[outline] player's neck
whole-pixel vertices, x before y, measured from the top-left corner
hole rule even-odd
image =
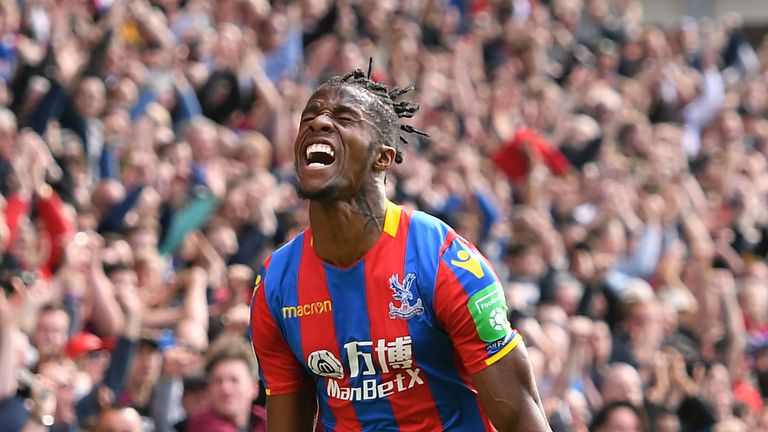
[[[325,261],[341,267],[349,267],[364,256],[375,244],[380,237],[383,229],[386,210],[386,199],[383,189],[377,188],[370,188],[348,201],[322,202],[312,201],[309,207],[310,224],[313,238],[313,248],[318,256]]]

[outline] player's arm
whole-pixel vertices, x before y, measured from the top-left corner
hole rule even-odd
[[[534,376],[528,355],[524,346],[521,342],[518,346],[495,363],[472,375],[472,380],[478,392],[481,403],[494,425],[500,432],[515,431],[550,431],[541,400],[535,385]]]
[[[449,334],[454,345],[478,392],[481,404],[496,428],[503,432],[510,431],[543,432],[550,431],[536,387],[531,365],[521,337],[510,325],[507,318],[507,307],[502,286],[486,259],[470,244],[458,238],[451,241],[441,255],[436,282],[434,305],[437,317]]]
[[[315,424],[315,417],[317,409],[317,401],[314,389],[313,387],[307,387],[296,392],[272,396],[268,396],[266,405],[267,409],[267,428],[268,432],[312,432]]]
[[[312,380],[305,374],[302,367],[294,356],[267,304],[264,276],[267,270],[263,269],[256,282],[251,307],[251,322],[250,327],[252,344],[259,363],[259,372],[267,398],[267,416],[268,432],[294,431],[313,431],[315,416],[317,410],[315,393]]]

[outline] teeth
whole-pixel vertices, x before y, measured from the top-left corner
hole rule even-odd
[[[325,144],[315,143],[307,147],[306,155],[308,159],[312,153],[322,153],[330,155],[331,157],[335,157],[335,154],[333,150],[329,145]]]

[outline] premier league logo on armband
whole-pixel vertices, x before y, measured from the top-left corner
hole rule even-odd
[[[482,340],[488,343],[496,342],[504,339],[510,335],[513,331],[507,318],[507,307],[503,290],[498,283],[494,283],[475,293],[470,297],[467,305],[470,313],[473,318],[478,334]]]
[[[412,286],[416,279],[415,273],[407,273],[401,284],[397,274],[391,276],[389,280],[390,288],[394,291],[393,298],[401,302],[401,306],[397,307],[391,302],[389,304],[389,317],[393,319],[397,318],[408,319],[414,316],[423,314],[424,310],[421,299],[417,299],[413,306],[411,303],[413,300]]]

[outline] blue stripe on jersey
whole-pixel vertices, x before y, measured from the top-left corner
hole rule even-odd
[[[449,230],[448,226],[436,218],[420,211],[414,211],[411,216],[408,231],[408,238],[406,244],[406,265],[405,274],[418,271],[417,279],[421,297],[428,307],[426,311],[430,316],[431,322],[438,326],[434,312],[434,286],[439,265],[439,252],[447,236]]]
[[[320,418],[318,424],[321,429],[317,430],[326,430],[331,431],[335,430],[336,424],[336,419],[329,404],[329,397],[326,390],[327,382],[327,378],[323,378],[319,379],[316,379],[316,395],[318,399],[318,403],[320,412]]]
[[[274,252],[267,270],[263,286],[268,307],[284,338],[298,360],[304,358],[301,341],[300,320],[296,319],[285,320],[282,315],[282,305],[298,305],[298,272],[302,254],[304,232],[292,241]],[[300,360],[303,365],[305,361]]]
[[[442,258],[461,285],[465,293],[470,297],[479,291],[497,282],[495,274],[486,261],[480,257],[456,237],[451,243],[445,251]],[[474,266],[466,265],[470,263]]]
[[[363,381],[375,379],[374,391],[382,381],[381,376],[375,368],[373,345],[371,338],[365,284],[365,266],[363,260],[350,269],[339,269],[323,262],[326,278],[333,308],[333,314],[342,364],[350,368],[355,362],[358,366],[357,376],[352,376],[353,371],[348,369],[344,372],[350,374],[349,384],[351,388],[361,388],[360,394],[363,394]],[[390,403],[385,399],[378,399],[374,398],[369,400],[352,401],[352,405],[364,431],[399,431]],[[345,345],[350,343],[351,352],[366,353],[366,355],[356,355],[354,359],[349,359],[349,353]],[[364,375],[368,370],[365,357],[370,357],[371,364],[374,368],[370,375]],[[318,389],[318,393],[324,394],[327,389]],[[360,345],[361,341],[367,345]]]
[[[418,270],[417,278],[419,293],[424,302],[429,315],[431,322],[426,326],[413,319],[408,321],[409,329],[413,342],[414,357],[425,374],[442,422],[444,430],[461,430],[484,431],[485,427],[478,407],[477,396],[465,384],[454,365],[456,354],[449,336],[440,326],[435,316],[434,307],[434,293],[440,257],[439,252],[446,238],[449,228],[443,222],[423,212],[413,211],[408,231],[404,274]]]

